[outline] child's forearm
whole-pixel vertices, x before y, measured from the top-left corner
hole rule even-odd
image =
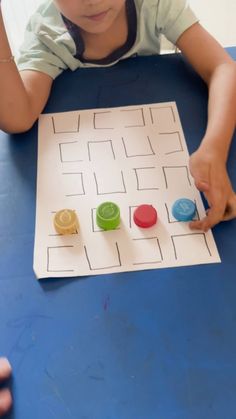
[[[206,131],[200,147],[205,150],[211,150],[219,154],[225,162],[227,159],[228,153],[236,122],[236,63],[226,63],[221,65],[216,69],[209,82],[209,92],[208,115],[208,122]]]
[[[26,130],[29,124],[28,122],[30,118],[30,106],[28,97],[23,83],[13,58],[7,37],[4,25],[1,9],[1,2],[0,4],[0,93],[0,129],[12,132],[17,132]]]

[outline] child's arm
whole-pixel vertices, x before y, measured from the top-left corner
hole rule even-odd
[[[0,129],[10,132],[20,132],[28,130],[38,118],[47,101],[53,80],[50,76],[41,72],[27,70],[20,73],[19,72],[12,57],[12,53],[8,42],[1,11],[1,4],[0,7],[0,93]]]
[[[190,169],[195,181],[197,188],[204,193],[208,201],[210,207],[206,217],[202,220],[190,223],[192,228],[202,229],[206,231],[213,226],[224,219],[234,218],[236,215],[236,197],[232,188],[227,172],[226,163],[230,145],[236,123],[236,64],[228,55],[220,45],[197,23],[183,33],[177,41],[177,45],[195,69],[208,85],[209,91],[208,114],[208,121],[206,131],[198,150],[190,157]]]

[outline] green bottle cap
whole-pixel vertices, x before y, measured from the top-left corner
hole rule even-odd
[[[105,202],[101,204],[97,207],[96,214],[96,220],[98,227],[104,230],[111,230],[115,229],[119,226],[120,222],[120,210],[118,206],[114,203],[112,202]]]

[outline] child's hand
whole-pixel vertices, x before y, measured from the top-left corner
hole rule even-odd
[[[213,152],[199,149],[190,156],[190,171],[194,179],[195,184],[198,190],[202,191],[208,202],[209,208],[207,211],[206,217],[199,221],[194,221],[190,223],[190,228],[206,231],[221,221],[233,219],[236,215],[236,195],[233,190],[226,168],[225,163],[220,156]]]
[[[0,392],[0,416],[2,416],[6,414],[10,408],[12,404],[12,399],[10,391],[6,388],[7,389],[1,389]],[[11,374],[11,367],[7,359],[5,358],[0,358],[0,383],[9,378]]]

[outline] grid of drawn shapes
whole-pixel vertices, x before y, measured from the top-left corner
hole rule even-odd
[[[176,220],[174,216],[172,214],[172,205],[174,204],[174,200],[172,204],[166,203],[165,202],[165,207],[167,215],[168,223],[182,223],[182,221],[180,221]],[[200,220],[200,217],[199,212],[197,206],[196,200],[194,200],[196,207],[196,213],[193,219],[194,220]]]
[[[181,185],[183,187],[191,187],[192,185],[191,183],[189,170],[187,166],[163,166],[163,171],[165,182],[166,189],[171,188],[171,187],[176,189],[177,185]]]
[[[93,121],[94,129],[114,129],[115,127],[115,123],[114,116],[113,112],[109,111],[103,111],[99,112],[99,111],[94,113]]]
[[[114,169],[113,167],[113,170],[106,170],[98,171],[94,172],[94,178],[96,186],[96,189],[97,195],[113,194],[122,193],[126,193],[126,187],[125,185],[123,171]]]
[[[159,132],[171,131],[175,129],[176,124],[176,120],[174,111],[172,106],[163,106],[159,107],[150,107],[150,113],[152,124],[156,126]]]
[[[209,259],[211,255],[210,249],[208,244],[206,234],[201,232],[197,233],[193,233],[174,235],[171,236],[172,244],[173,246],[174,256],[176,260],[194,264],[195,263],[200,260]]]
[[[53,132],[56,134],[71,133],[75,133],[79,132],[80,126],[80,116],[79,114],[71,113],[67,112],[67,118],[65,119],[63,115],[57,114],[55,114],[52,118],[52,122]]]
[[[70,197],[70,196],[74,196],[85,195],[84,181],[84,177],[83,173],[79,172],[75,172],[77,173],[64,173],[62,174],[63,178],[63,185],[64,185],[63,189],[65,192],[65,196]]]
[[[89,161],[97,161],[99,160],[104,161],[104,155],[106,159],[107,160],[115,160],[115,155],[112,140],[104,140],[102,141],[88,141],[87,145],[88,149],[88,153]]]
[[[159,133],[158,137],[159,141],[159,148],[161,153],[164,154],[168,155],[184,151],[183,146],[180,134],[177,130],[176,132],[167,132]]]
[[[138,132],[137,134],[133,135],[128,135],[124,137],[122,137],[122,142],[124,147],[126,158],[141,156],[146,156],[155,155],[155,153],[150,139],[149,136],[144,135],[142,132]]]
[[[135,258],[133,262],[133,265],[154,264],[158,264],[162,262],[163,261],[163,257],[159,241],[157,237],[152,237],[150,238],[143,238],[133,239],[133,244],[135,256]]]
[[[77,259],[76,257],[76,253],[74,249],[74,246],[66,245],[68,246],[57,246],[47,247],[47,272],[69,272],[73,273],[74,272],[76,268],[75,263]]]
[[[138,108],[136,109],[130,109],[120,110],[119,120],[123,127],[126,128],[144,127],[145,125],[145,119],[144,115],[143,108]]]
[[[143,167],[139,168],[135,168],[133,169],[135,173],[137,188],[138,191],[147,190],[159,190],[160,188],[160,181],[159,179],[160,175],[159,170],[155,167]]]
[[[72,142],[67,142],[61,143],[59,144],[60,160],[63,163],[68,163],[79,162],[84,161],[81,159],[80,152],[79,142],[78,141],[74,141]]]
[[[102,245],[101,243],[96,247],[96,251],[93,250],[89,251],[88,247],[84,245],[84,249],[89,268],[91,271],[96,270],[102,270],[120,267],[121,265],[120,250],[117,242],[113,243],[104,241]]]

